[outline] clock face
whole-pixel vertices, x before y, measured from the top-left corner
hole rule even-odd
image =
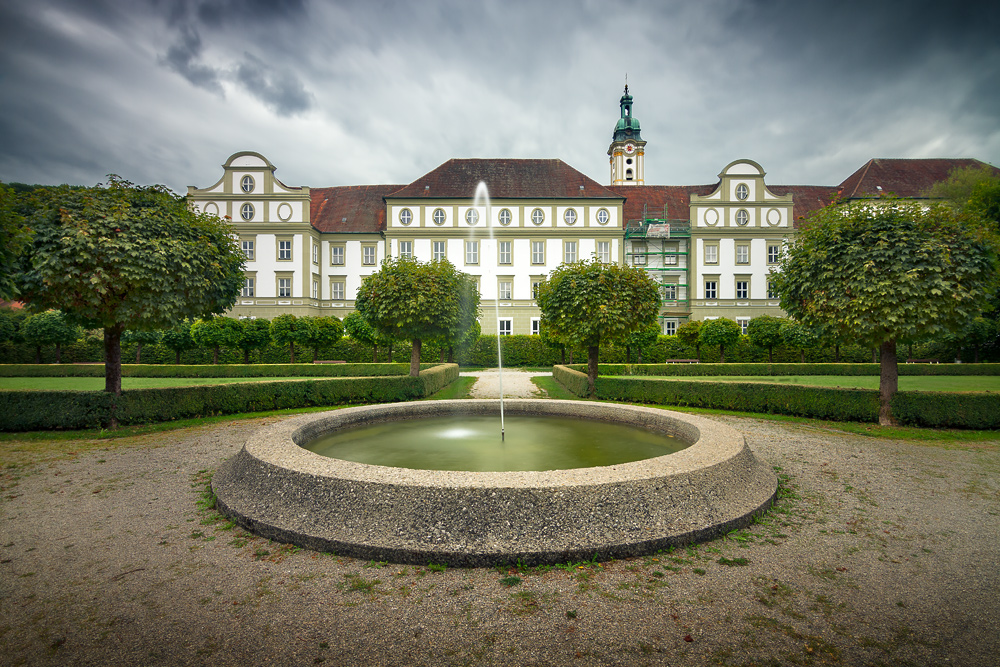
[[[635,149],[635,144],[628,142],[630,143],[626,143],[624,148],[626,153],[630,154],[634,153]]]

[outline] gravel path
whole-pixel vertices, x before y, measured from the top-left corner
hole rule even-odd
[[[533,373],[517,369],[504,369],[502,373],[502,383],[504,398],[533,398],[542,397],[542,393],[537,386],[531,382],[531,377],[550,375],[550,373],[538,372]],[[473,386],[470,392],[471,398],[500,398],[501,373],[499,369],[490,369],[485,371],[463,372],[459,375],[477,377],[477,381]]]
[[[246,420],[101,443],[74,441],[0,443],[0,665],[749,665],[822,664],[997,665],[1000,638],[1000,443],[925,445],[839,434],[798,425],[722,416],[718,418],[745,433],[752,448],[785,476],[783,496],[762,523],[724,539],[653,557],[539,570],[462,570],[369,563],[269,543],[229,527],[199,504],[209,474],[237,451],[249,432],[270,420]]]

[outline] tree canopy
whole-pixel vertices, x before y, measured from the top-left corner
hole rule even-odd
[[[747,335],[751,343],[755,346],[768,349],[769,363],[773,363],[773,347],[782,343],[781,326],[787,320],[783,318],[767,315],[761,315],[750,320],[747,327]]]
[[[126,329],[148,329],[170,326],[187,317],[204,317],[224,312],[233,305],[243,284],[244,256],[235,240],[235,229],[219,218],[191,210],[183,199],[162,186],[138,186],[111,175],[106,186],[74,189],[67,187],[35,191],[30,197],[28,222],[35,234],[21,261],[17,284],[21,299],[39,308],[57,308],[87,328],[104,328],[107,391],[121,394],[121,333]]]
[[[623,340],[631,333],[655,322],[660,305],[658,286],[642,269],[614,264],[606,264],[596,259],[560,265],[539,286],[536,299],[542,314],[542,324],[549,328],[549,335],[571,346],[581,345],[587,348],[589,389],[593,395],[597,375],[598,353],[601,341]]]
[[[57,363],[61,363],[61,345],[73,343],[83,336],[83,331],[81,327],[70,322],[62,312],[50,309],[46,311],[28,316],[24,321],[21,328],[21,334],[26,342],[36,346],[36,363],[41,363],[41,347],[48,345],[55,345],[57,353]]]
[[[14,297],[16,291],[15,282],[16,271],[20,255],[26,246],[31,236],[30,230],[26,227],[24,218],[18,210],[18,196],[16,191],[0,182],[0,299],[10,299]]]
[[[827,340],[846,336],[881,349],[880,423],[893,423],[889,401],[899,385],[895,350],[897,341],[946,334],[980,314],[997,282],[997,242],[978,221],[942,204],[926,208],[919,204],[888,199],[873,204],[828,206],[811,217],[779,264],[780,272],[770,274],[779,295],[782,309]]]
[[[703,321],[699,331],[698,339],[701,344],[712,345],[718,345],[720,349],[720,363],[725,363],[725,347],[736,345],[742,334],[741,326],[732,319],[722,317]]]
[[[478,291],[474,293],[475,303],[463,303],[463,295],[473,298],[465,289],[465,282],[453,265],[446,261],[422,262],[406,257],[385,259],[379,271],[365,278],[358,292],[355,307],[369,323],[383,334],[393,339],[409,339],[413,344],[410,366],[410,376],[419,375],[420,352],[423,340],[439,337],[452,337],[459,328],[464,314],[473,311],[478,315]]]

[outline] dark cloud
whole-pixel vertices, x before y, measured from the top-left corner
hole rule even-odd
[[[202,41],[197,31],[192,26],[181,26],[179,38],[168,50],[166,55],[161,58],[161,63],[182,76],[192,84],[221,96],[224,92],[220,80],[220,73],[217,69],[199,62],[202,52]]]
[[[312,106],[312,97],[306,90],[303,84],[292,72],[274,70],[252,54],[245,53],[243,61],[235,67],[235,79],[251,94],[280,116],[288,116],[303,112]]]

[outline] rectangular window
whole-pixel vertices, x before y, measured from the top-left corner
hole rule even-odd
[[[413,258],[413,241],[399,241],[399,256],[402,258]]]
[[[704,247],[704,264],[718,264],[718,245],[710,245],[706,244]]]
[[[598,260],[603,263],[610,263],[610,241],[597,241],[597,247],[596,256]]]
[[[779,244],[768,244],[767,249],[767,260],[768,264],[777,264],[779,261],[781,248]]]
[[[377,250],[376,246],[363,246],[362,251],[363,251],[362,264],[368,266],[372,266],[376,264]]]
[[[244,287],[242,291],[242,297],[254,297],[255,293],[255,279],[252,277],[246,277]]]
[[[777,299],[778,295],[770,279],[767,283],[767,299]]]
[[[312,262],[315,264],[319,264],[319,248],[318,244],[313,243],[312,246]]]
[[[749,319],[745,318],[736,318],[736,322],[740,325],[742,335],[747,335],[747,330]]]
[[[743,244],[737,244],[736,247],[736,264],[749,264],[749,245]]]
[[[705,281],[704,285],[705,287],[705,299],[717,299],[717,282],[713,280],[714,281]]]
[[[745,299],[749,298],[749,281],[743,280],[737,280],[735,284],[736,290],[736,299]]]
[[[331,282],[331,299],[337,301],[341,301],[345,299],[345,282],[341,280],[336,280]]]
[[[498,298],[502,300],[508,300],[512,299],[512,282],[508,280],[501,280],[498,284]]]
[[[531,241],[531,247],[532,251],[531,258],[531,263],[538,265],[545,264],[545,241]]]
[[[577,241],[564,241],[564,263],[575,263],[577,260]]]
[[[345,247],[341,245],[331,245],[330,249],[331,265],[338,266],[343,266],[345,262]]]
[[[248,261],[254,261],[254,250],[255,242],[252,240],[242,240],[242,249]]]
[[[646,245],[633,243],[632,247],[633,253],[633,266],[639,266],[646,265],[647,261],[647,254],[646,256],[647,249]]]
[[[313,280],[312,285],[312,299],[319,299],[319,283],[317,280]]]
[[[671,336],[676,335],[677,325],[677,321],[668,320],[664,322],[663,328],[664,332],[664,335],[668,335]]]
[[[673,249],[668,249],[663,258],[663,264],[666,266],[676,266],[678,263],[678,256],[675,254],[670,254],[678,252],[676,248],[671,248]]]
[[[660,287],[663,300],[673,301],[677,299],[677,286],[674,284],[667,284]]]
[[[512,335],[512,318],[502,318],[498,320],[499,327],[499,331],[500,335]]]
[[[474,240],[465,242],[465,263],[474,265],[479,263],[479,242]]]
[[[278,243],[278,260],[292,260],[292,240],[280,240]]]
[[[538,294],[538,290],[542,280],[541,278],[532,277],[531,282],[531,293],[532,299],[537,299]]]
[[[278,278],[278,298],[290,298],[292,295],[291,278]]]
[[[530,335],[539,335],[540,331],[540,318],[531,318],[530,324],[531,328],[530,331]]]
[[[432,259],[440,261],[446,259],[446,241],[433,241],[432,246]]]
[[[502,265],[508,265],[512,264],[512,241],[500,241],[498,245],[498,263]]]

